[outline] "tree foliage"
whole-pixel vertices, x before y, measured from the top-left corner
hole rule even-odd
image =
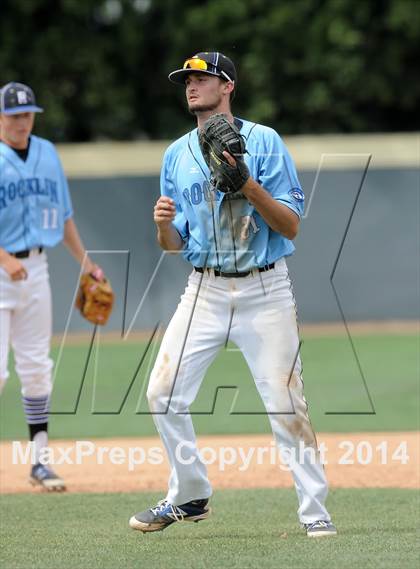
[[[417,106],[420,96],[420,81],[418,71],[420,36],[419,0],[213,0],[202,2],[194,0],[1,0],[0,37],[0,77],[2,83],[18,80],[31,84],[46,111],[37,131],[53,139],[71,141],[173,137],[191,127],[191,119],[186,112],[183,89],[168,82],[167,75],[197,51],[218,50],[232,57],[238,68],[238,92],[234,105],[234,114],[271,125],[282,133],[403,131],[419,129]]]

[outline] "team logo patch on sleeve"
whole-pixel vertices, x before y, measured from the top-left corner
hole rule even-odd
[[[304,201],[304,195],[302,191],[298,188],[294,188],[288,191],[289,195],[291,195],[295,200],[300,201],[298,202]]]

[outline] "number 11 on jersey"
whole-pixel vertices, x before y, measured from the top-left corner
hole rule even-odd
[[[47,209],[47,208],[42,210],[42,214],[43,218],[42,227],[44,229],[57,229],[58,225],[58,212],[56,208]]]

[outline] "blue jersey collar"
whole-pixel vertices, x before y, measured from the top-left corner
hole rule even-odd
[[[31,135],[28,155],[26,161],[22,160],[16,152],[8,145],[2,141],[0,141],[0,158],[2,158],[20,172],[25,172],[25,176],[29,172],[34,175],[38,162],[39,162],[40,148],[39,142],[37,136]]]

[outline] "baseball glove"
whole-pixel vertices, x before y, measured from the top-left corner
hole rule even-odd
[[[199,144],[204,158],[210,170],[211,176],[211,184],[218,190],[224,193],[234,193],[240,190],[248,179],[250,174],[243,157],[246,151],[245,142],[236,125],[228,121],[227,115],[220,113],[214,115],[207,120],[202,128],[199,132]],[[231,166],[223,155],[223,151],[226,151],[233,156],[236,162],[236,166]]]
[[[112,310],[114,301],[114,294],[110,283],[103,274],[101,270],[96,272],[83,274],[80,280],[80,284],[76,300],[75,305],[80,311],[82,316],[90,322],[104,326],[107,322]]]

